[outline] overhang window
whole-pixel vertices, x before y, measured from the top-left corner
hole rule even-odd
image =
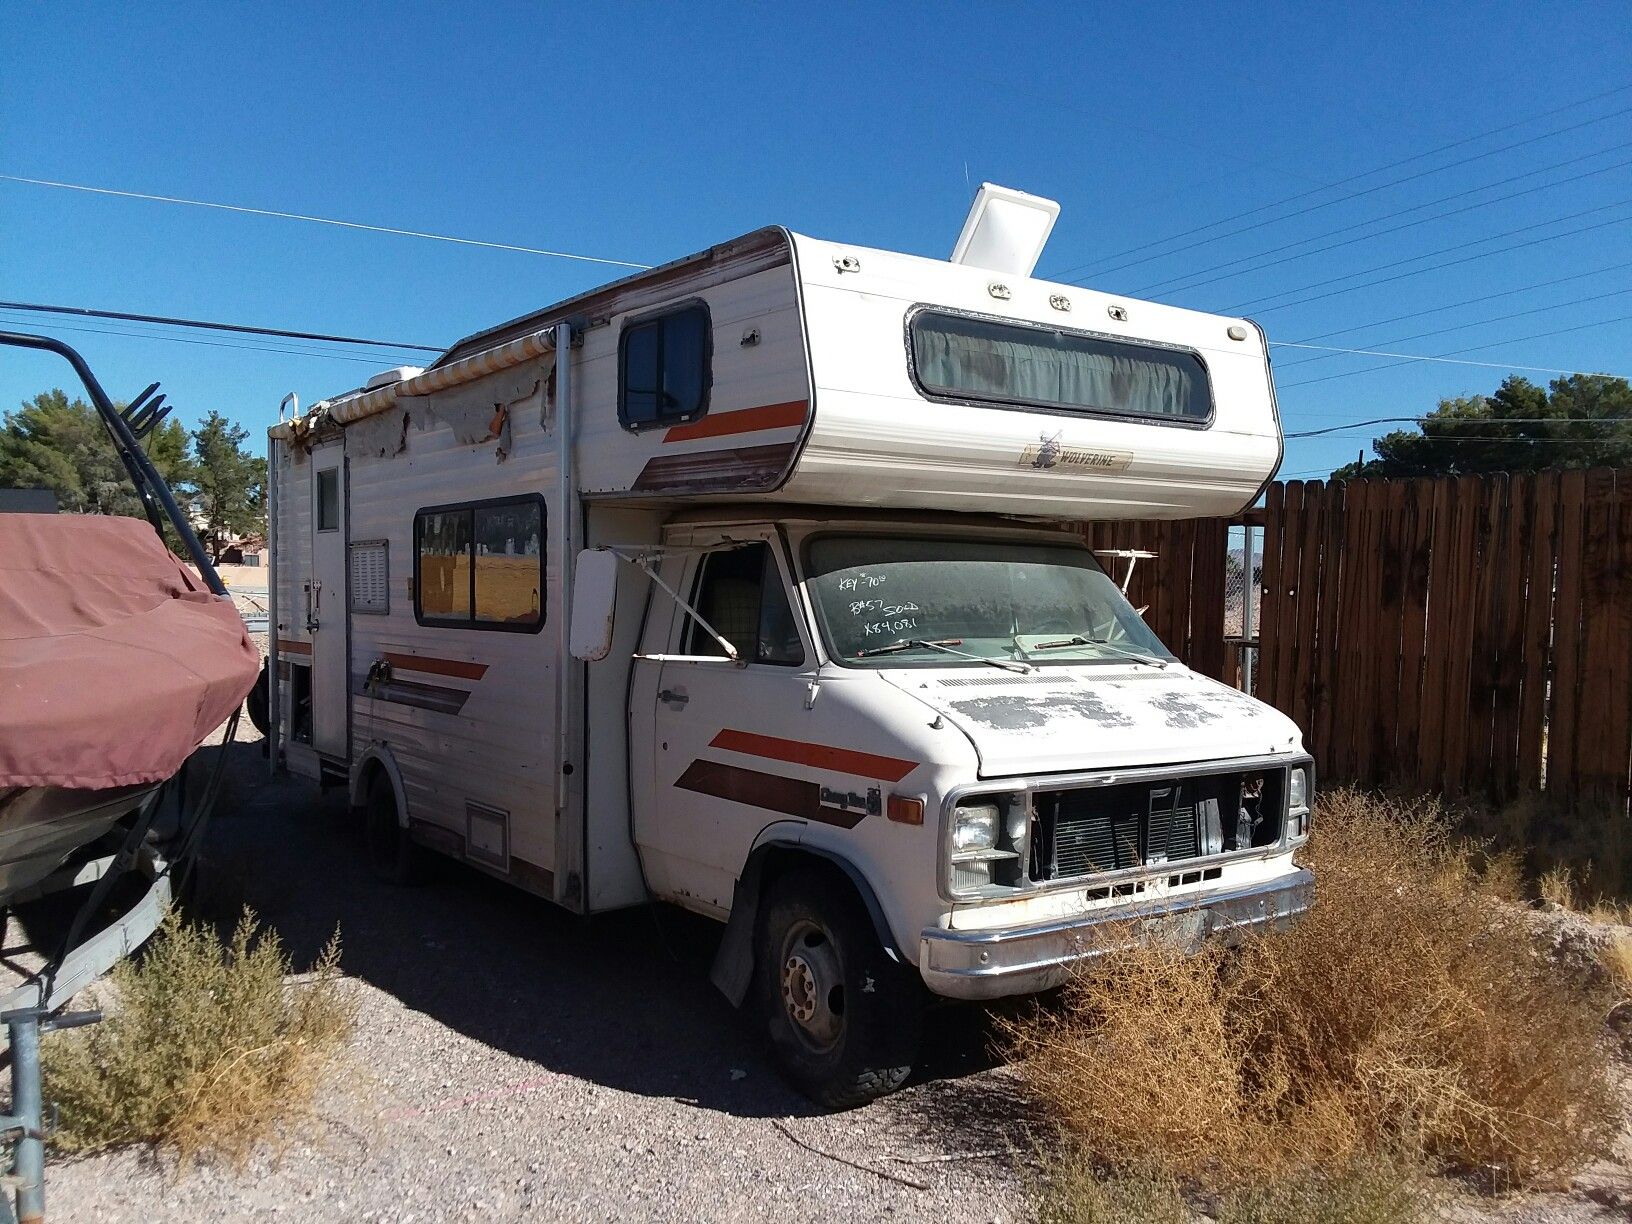
[[[979,401],[1083,415],[1143,418],[1204,426],[1212,417],[1212,400],[1207,368],[1196,353],[1038,325],[925,310],[914,316],[910,325],[912,369],[920,390],[929,398]]]
[[[705,307],[698,303],[668,314],[627,325],[621,335],[619,355],[619,420],[626,428],[638,429],[682,423],[696,419],[706,412],[711,371],[711,341],[709,316]]]

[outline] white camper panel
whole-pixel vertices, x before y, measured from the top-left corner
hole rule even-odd
[[[561,664],[558,637],[566,615],[559,602],[561,559],[549,549],[557,488],[557,454],[546,392],[548,363],[533,361],[436,395],[409,399],[345,429],[350,476],[351,682],[354,754],[385,748],[398,771],[412,835],[546,896],[567,901],[557,866],[557,812],[561,751],[553,700]],[[476,533],[475,583],[493,583],[473,598],[471,564],[438,543],[438,533],[464,538]]]
[[[1085,520],[1231,515],[1251,503],[1280,462],[1281,440],[1263,335],[1251,322],[1107,295],[1071,285],[1013,278],[974,267],[794,236],[815,387],[812,429],[780,498],[793,501],[995,512]],[[997,322],[1015,322],[1196,353],[1212,383],[1213,416],[1205,425],[928,397],[912,377],[909,328],[916,311],[935,308]]]

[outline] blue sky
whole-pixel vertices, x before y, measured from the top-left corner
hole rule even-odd
[[[963,5],[687,6],[84,4],[12,9],[0,48],[0,173],[255,206],[657,264],[769,222],[824,237],[944,257],[983,178],[1060,199],[1064,211],[1038,271],[1122,294],[1254,315],[1273,338],[1431,354],[1480,345],[1465,360],[1632,373],[1632,6],[1527,2],[1474,5]],[[619,271],[590,264],[0,182],[0,298],[242,322],[437,344],[608,280]],[[116,397],[160,379],[188,422],[215,407],[261,434],[288,390],[310,403],[399,360],[301,344],[33,318],[81,348]],[[1281,350],[1275,360],[1287,430],[1430,410],[1440,397],[1491,390],[1507,370]],[[1377,429],[1289,443],[1283,475],[1319,474],[1355,455]],[[0,350],[0,406],[72,377],[47,357]],[[1286,198],[1511,123],[1511,130],[1274,208]],[[1353,291],[1330,291],[1472,255],[1483,258]],[[1113,256],[1258,208],[1250,217],[1118,258]],[[1425,171],[1415,180],[1329,204],[1340,195]],[[1476,298],[1488,300],[1383,325],[1380,321]]]

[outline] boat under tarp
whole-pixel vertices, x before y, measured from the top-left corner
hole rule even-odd
[[[129,813],[148,791],[175,775],[198,745],[236,710],[255,681],[261,658],[231,600],[211,593],[199,576],[171,554],[149,523],[131,517],[0,513],[0,901],[44,878],[77,848]]]

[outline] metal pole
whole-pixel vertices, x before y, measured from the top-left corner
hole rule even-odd
[[[277,526],[280,509],[278,497],[278,466],[280,442],[269,433],[267,443],[267,530],[268,582],[267,673],[268,677],[267,726],[268,776],[275,776],[279,767],[279,749],[281,706],[281,685],[279,673],[278,570]],[[281,423],[284,407],[293,402],[295,416],[299,413],[299,398],[291,391],[279,404],[279,418]]]
[[[558,446],[557,552],[559,573],[558,585],[561,613],[555,635],[557,706],[557,739],[560,746],[561,763],[558,778],[558,830],[570,818],[576,787],[572,757],[575,745],[571,722],[574,709],[573,661],[567,649],[572,602],[572,577],[576,556],[575,544],[578,509],[576,492],[571,365],[572,324],[564,321],[554,328],[557,442]],[[566,874],[558,870],[554,873],[558,889],[565,882]]]
[[[41,1080],[39,1058],[40,1020],[43,1013],[38,1008],[26,1008],[5,1014],[4,1018],[8,1028],[12,1059],[12,1114],[21,1132],[14,1145],[14,1171],[18,1224],[44,1224],[44,1147],[42,1129]]]
[[[1244,644],[1241,657],[1243,691],[1252,694],[1256,654],[1256,648],[1250,645],[1255,635],[1254,595],[1258,586],[1254,578],[1255,564],[1255,528],[1248,523],[1244,528],[1244,565],[1242,633]]]

